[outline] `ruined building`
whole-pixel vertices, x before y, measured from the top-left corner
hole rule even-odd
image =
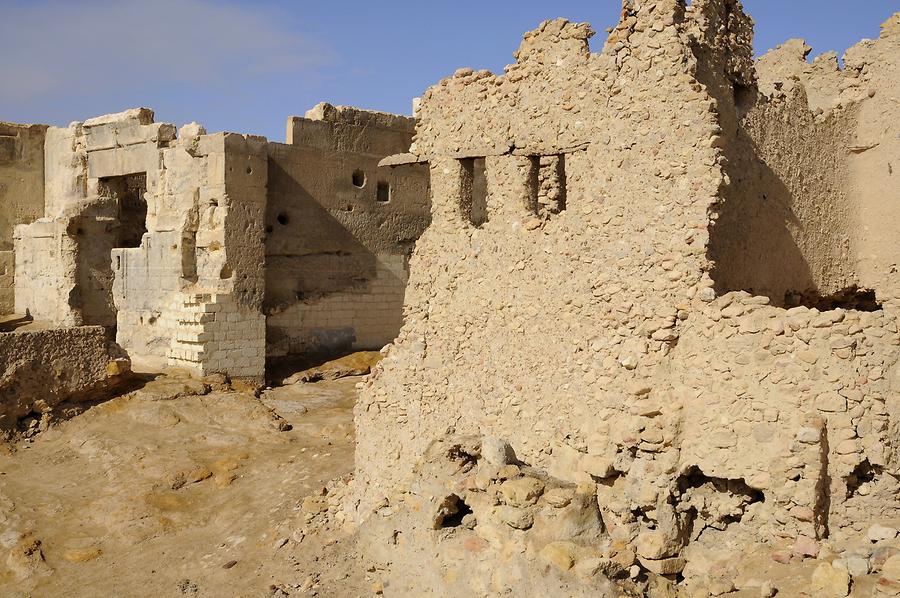
[[[263,379],[267,360],[324,351],[381,348],[395,337],[401,324],[408,255],[429,219],[428,170],[417,164],[378,168],[379,159],[409,148],[414,120],[405,117],[320,104],[305,116],[288,118],[286,144],[269,142],[265,138],[231,133],[207,134],[201,126],[155,123],[152,110],[139,109],[73,123],[68,128],[0,124],[0,314],[17,314],[10,321],[34,320],[28,327],[45,329],[4,334],[3,383],[0,387],[1,429],[32,409],[35,398],[53,403],[72,391],[104,385],[108,362],[127,356],[205,374],[217,373],[258,382]],[[86,334],[92,347],[82,346]]]
[[[864,40],[846,52],[842,67],[833,53],[807,61],[810,48],[797,39],[753,60],[753,22],[736,0],[625,0],[621,20],[594,52],[590,25],[552,19],[525,35],[512,63],[501,75],[464,68],[427,90],[411,118],[322,105],[288,123],[287,142],[157,123],[145,108],[93,119],[64,128],[0,124],[0,306],[23,331],[0,333],[0,430],[31,412],[43,412],[72,391],[107,384],[133,359],[261,382],[268,361],[325,350],[386,347],[355,404],[356,469],[343,506],[358,522],[367,570],[383,572],[388,595],[602,595],[676,581],[694,597],[733,591],[744,554],[767,545],[784,559],[816,555],[828,541],[851,542],[876,522],[900,519],[900,194],[895,171],[900,160],[900,13],[884,24],[879,40]],[[817,582],[832,584],[826,595],[847,596],[851,575],[828,561]]]
[[[767,543],[810,555],[821,539],[849,537],[881,519],[900,516],[900,334],[900,200],[895,171],[900,154],[897,97],[900,74],[900,19],[886,22],[879,40],[865,40],[847,52],[842,70],[833,54],[806,63],[809,48],[796,40],[753,62],[752,23],[736,0],[625,0],[621,21],[598,52],[589,51],[590,26],[554,19],[527,34],[503,75],[464,68],[424,92],[412,146],[386,163],[429,163],[433,220],[413,251],[404,327],[363,389],[356,407],[357,449],[354,508],[374,537],[371,554],[390,571],[393,593],[415,595],[427,586],[446,595],[484,595],[519,587],[541,595],[576,595],[571,580],[646,571],[701,584],[712,571],[733,579],[738,547]]]

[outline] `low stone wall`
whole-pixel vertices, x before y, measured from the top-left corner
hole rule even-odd
[[[45,414],[64,401],[82,400],[107,387],[113,379],[128,368],[123,366],[128,362],[115,344],[110,342],[103,327],[92,326],[4,333],[0,333],[0,434],[13,429],[18,420],[32,413]]]

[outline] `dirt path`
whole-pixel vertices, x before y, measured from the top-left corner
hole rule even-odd
[[[341,532],[314,528],[325,506],[319,498],[327,481],[349,474],[354,464],[352,415],[356,378],[285,387],[266,393],[262,399],[222,388],[211,390],[180,375],[161,376],[140,390],[107,402],[0,453],[0,596],[197,596],[362,595],[356,588],[365,586],[354,574],[352,544]]]

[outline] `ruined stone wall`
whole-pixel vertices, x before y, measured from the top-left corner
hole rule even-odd
[[[224,192],[224,144],[206,135],[200,126],[189,125],[182,128],[176,142],[160,152],[161,169],[154,179],[158,180],[155,192],[147,194],[147,234],[142,240],[140,247],[118,249],[111,253],[115,275],[114,298],[117,309],[117,336],[120,343],[137,355],[167,356],[178,336],[181,292],[198,278],[198,236],[206,272],[216,269],[209,254],[218,255],[223,243],[215,232],[220,224],[218,205]]]
[[[139,248],[114,250],[113,257],[116,279],[115,297],[118,310],[118,337],[121,344],[138,355],[166,357],[170,364],[206,373],[221,372],[237,377],[261,378],[264,371],[264,318],[261,311],[264,266],[262,223],[267,175],[264,138],[225,133],[207,135],[197,124],[183,127],[178,139],[160,151],[159,183],[153,193],[148,192],[147,231]]]
[[[0,314],[12,313],[14,306],[14,271],[13,234],[15,225],[31,222],[44,214],[44,146],[47,127],[43,125],[23,125],[0,122]]]
[[[896,14],[883,25],[879,40],[866,40],[846,51],[840,102],[859,102],[855,135],[846,149],[850,164],[851,191],[858,205],[856,240],[858,258],[857,269],[860,287],[877,289],[885,296],[900,297],[900,245],[896,238],[896,224],[900,219],[900,202],[898,198],[898,157],[900,153],[900,108],[896,99],[900,93],[900,17]]]
[[[402,333],[367,382],[356,408],[357,441],[356,500],[363,518],[372,506],[420,502],[422,529],[434,527],[452,492],[475,511],[466,535],[501,554],[544,551],[547,537],[517,535],[508,528],[529,529],[527,513],[512,495],[487,496],[477,480],[450,477],[446,496],[408,477],[429,444],[450,434],[505,439],[515,454],[514,463],[530,466],[595,497],[608,538],[636,554],[642,569],[665,574],[679,573],[697,550],[708,553],[685,571],[697,576],[729,542],[787,539],[798,544],[852,531],[882,517],[895,516],[898,467],[895,413],[898,394],[898,305],[887,291],[883,310],[784,308],[765,295],[715,291],[710,231],[717,217],[738,201],[729,167],[740,100],[755,91],[751,45],[752,25],[737,2],[728,0],[660,1],[624,2],[623,18],[599,54],[588,52],[589,27],[556,20],[526,34],[514,63],[503,76],[463,69],[424,93],[413,153],[430,161],[433,223],[415,246]],[[803,173],[788,168],[785,146],[798,132],[775,134],[760,147],[763,161],[775,156],[788,190],[796,192]],[[476,197],[468,158],[485,157],[487,221],[472,218]],[[816,254],[815,243],[845,238],[841,227],[825,239],[807,238],[813,274],[828,275],[836,254],[829,243]],[[804,196],[812,228],[829,222],[824,212],[851,213],[832,196]],[[541,203],[545,165],[557,169],[556,181],[564,199],[546,209]],[[761,140],[773,130],[766,118],[785,115],[775,104],[753,115]],[[467,580],[491,575],[483,555],[467,562]],[[831,192],[838,182],[828,179],[807,188]],[[829,144],[834,138],[824,133],[809,140]],[[814,120],[800,113],[798,131]],[[896,240],[896,222],[884,235]],[[882,280],[879,293],[896,283]]]
[[[143,107],[50,129],[44,149],[46,208],[36,222],[16,228],[16,310],[56,326],[100,325],[116,329],[118,342],[134,355],[167,359],[168,363],[206,373],[224,372],[233,376],[261,379],[265,367],[267,302],[272,320],[274,354],[322,348],[379,347],[393,339],[399,329],[408,251],[427,223],[427,174],[422,166],[404,165],[378,170],[378,160],[408,147],[414,121],[405,117],[320,105],[305,119],[290,119],[288,137],[295,145],[269,144],[264,137],[226,133],[210,134],[193,122],[177,134],[174,125],[154,122],[153,112]],[[1,256],[0,267],[12,263],[11,254]],[[13,280],[7,265],[0,282]]]
[[[892,270],[899,259],[892,240],[895,202],[887,200],[893,189],[890,155],[896,155],[897,107],[891,98],[900,68],[897,49],[900,37],[887,22],[879,40],[866,40],[846,52],[846,68],[840,69],[834,52],[806,60],[812,49],[801,40],[792,40],[763,56],[757,64],[759,97],[753,89],[738,89],[734,115],[723,109],[724,130],[737,132],[725,147],[729,160],[725,167],[731,182],[714,228],[711,253],[717,265],[713,275],[719,290],[743,289],[768,296],[777,304],[805,297],[826,297],[854,289],[879,290],[884,294],[897,295],[884,287],[893,284]],[[711,72],[705,80],[720,98],[733,90],[715,83]]]
[[[239,377],[261,378],[264,370],[264,317],[261,310],[264,284],[263,216],[266,198],[266,139],[230,134],[207,135],[197,124],[186,125],[179,140],[174,125],[155,122],[149,109],[136,109],[75,123],[66,129],[50,128],[46,150],[46,214],[35,223],[16,228],[17,261],[16,310],[61,327],[94,324],[116,328],[119,342],[134,355],[167,358],[170,364],[189,367],[203,372],[223,371]],[[204,315],[221,309],[229,316]]]
[[[446,417],[466,418],[465,427],[532,429],[534,433],[515,435],[530,459],[541,460],[548,439],[557,436],[545,427],[578,429],[580,420],[570,409],[587,409],[596,367],[623,362],[632,369],[641,357],[655,362],[668,353],[668,341],[645,338],[665,328],[668,310],[698,294],[705,258],[707,210],[716,198],[721,180],[714,143],[695,141],[698,130],[713,140],[716,129],[713,101],[698,86],[692,87],[693,59],[681,33],[682,10],[630,18],[642,31],[633,34],[631,26],[612,36],[604,53],[590,54],[586,41],[592,32],[587,25],[553,21],[526,35],[514,63],[503,77],[464,69],[424,93],[414,150],[431,159],[434,219],[413,256],[407,320],[396,349],[388,356],[372,390],[365,392],[357,411],[361,430],[382,427],[409,431],[411,439],[360,432],[360,454],[394,453],[403,461],[380,460],[359,468],[364,480],[384,481],[390,468],[403,469],[430,440],[428,430],[444,430]],[[533,156],[566,154],[567,208],[535,226],[528,196]],[[487,155],[488,220],[479,228],[469,224],[461,212],[460,156]],[[473,359],[476,371],[462,378],[452,374],[463,360]],[[552,405],[541,397],[554,396],[552,409],[564,422],[549,421],[539,413]],[[653,47],[636,44],[636,38],[647,38]],[[623,334],[603,335],[610,326]]]
[[[741,119],[741,123],[725,130],[739,131],[725,149],[729,159],[726,169],[731,184],[726,189],[716,223],[712,230],[711,256],[716,264],[713,276],[719,292],[742,290],[769,297],[776,305],[791,305],[791,296],[829,296],[856,285],[855,218],[857,208],[848,184],[849,174],[847,151],[855,120],[851,114],[843,113],[818,121],[809,110],[801,88],[796,88],[794,96],[760,103]]]
[[[266,142],[265,138],[224,133],[224,201],[220,203],[223,220],[221,226],[223,262],[209,264],[201,259],[202,243],[198,243],[198,289],[220,289],[215,302],[221,309],[214,322],[208,326],[211,336],[204,348],[203,372],[226,372],[233,376],[261,379],[265,371],[265,317],[262,310],[265,293],[265,243],[264,221],[266,206],[267,171]]]
[[[697,75],[716,100],[723,134],[724,168],[728,180],[711,234],[710,254],[716,265],[712,273],[718,293],[741,289],[770,298],[774,304],[792,306],[806,298],[832,295],[856,285],[854,240],[856,207],[848,187],[849,172],[847,149],[855,121],[853,110],[839,110],[820,117],[810,111],[804,85],[791,84],[787,92],[775,89],[765,60],[761,66],[767,71],[763,89],[773,88],[774,96],[759,96],[752,65],[747,64],[740,76],[728,76],[720,41],[732,30],[750,40],[749,24],[728,23],[734,13],[719,16],[713,11],[699,9],[695,48],[701,67]]]
[[[384,157],[406,151],[412,139],[414,119],[321,104],[302,117],[288,119],[288,144],[269,143],[269,175],[266,220],[266,293],[268,353],[272,356],[351,349],[378,349],[394,339],[402,322],[402,308],[407,276],[407,259],[414,243],[428,223],[428,168],[416,164],[378,168],[378,163]]]
[[[114,362],[121,359],[122,353],[110,340],[104,328],[100,326],[0,333],[0,434],[11,431],[21,417],[32,414],[39,418],[64,401],[88,399],[96,392],[102,390],[118,375],[128,369]]]
[[[759,59],[757,67],[759,92],[768,97],[792,94],[796,88],[800,87],[804,89],[809,108],[820,113],[835,107],[840,93],[842,80],[836,52],[829,52],[815,57],[812,61],[808,61],[808,56],[814,50],[801,39],[791,39],[768,52]]]
[[[90,119],[63,129],[50,127],[44,151],[46,167],[45,178],[46,208],[41,218],[31,225],[17,227],[16,243],[21,249],[16,265],[19,281],[16,287],[16,310],[57,325],[100,325],[110,327],[116,325],[116,310],[113,299],[113,272],[110,259],[110,250],[120,246],[124,220],[130,208],[109,191],[109,181],[132,175],[141,175],[148,192],[155,193],[159,170],[159,150],[174,138],[174,126],[162,123],[154,123],[152,110],[136,109],[121,113]]]
[[[15,312],[28,315],[37,320],[46,321],[63,326],[73,326],[79,323],[69,301],[75,283],[74,279],[76,247],[74,240],[67,233],[67,222],[45,219],[40,219],[29,225],[21,225],[15,229],[15,273]]]

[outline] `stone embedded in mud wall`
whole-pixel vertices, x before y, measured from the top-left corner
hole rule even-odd
[[[45,426],[54,409],[64,402],[76,402],[98,397],[100,392],[106,390],[128,373],[130,363],[120,348],[110,341],[103,326],[68,328],[0,333],[0,437],[14,431],[22,418],[31,417],[33,426]]]
[[[900,354],[898,275],[888,265],[896,251],[897,223],[875,222],[865,205],[848,201],[860,181],[845,146],[869,127],[863,116],[879,92],[817,115],[799,100],[760,94],[751,55],[752,24],[735,0],[692,2],[624,2],[623,18],[599,54],[588,52],[589,27],[556,19],[526,35],[516,61],[502,76],[462,69],[423,94],[413,153],[431,163],[433,223],[415,246],[402,333],[362,388],[357,408],[356,510],[363,519],[383,497],[429,496],[410,508],[432,517],[393,527],[407,538],[472,508],[518,532],[535,528],[534,482],[515,482],[488,511],[457,487],[435,489],[418,464],[433,442],[469,435],[502,438],[545,486],[547,478],[590,490],[602,519],[604,537],[633,551],[638,569],[660,575],[682,574],[700,587],[730,567],[721,557],[757,543],[792,546],[796,557],[817,555],[823,542],[853,537],[874,522],[898,517],[898,378]],[[890,87],[898,65],[896,36],[868,43],[868,85]],[[546,549],[546,560],[576,571],[580,560],[558,544]],[[492,541],[481,516],[470,546]],[[496,574],[493,588],[529,586]],[[409,550],[435,550],[424,540]],[[861,234],[871,222],[876,240]],[[884,249],[871,258],[865,247]],[[719,557],[702,557],[719,546]]]
[[[565,587],[577,596],[604,595],[615,587],[598,571],[609,577],[627,578],[636,558],[634,552],[615,545],[604,534],[594,486],[568,484],[518,462],[498,439],[448,436],[432,443],[415,467],[415,482],[381,505],[362,531],[365,544],[371,548],[367,557],[392,563],[385,587],[401,595],[413,593],[454,596],[488,593],[504,585],[515,585],[530,595],[554,595]],[[440,572],[423,562],[422,555],[429,553],[435,540],[440,546],[440,561],[445,564]],[[571,571],[586,583],[582,588],[568,587],[560,576]],[[507,567],[498,567],[496,558],[505,556]],[[511,559],[521,553],[527,560]]]

